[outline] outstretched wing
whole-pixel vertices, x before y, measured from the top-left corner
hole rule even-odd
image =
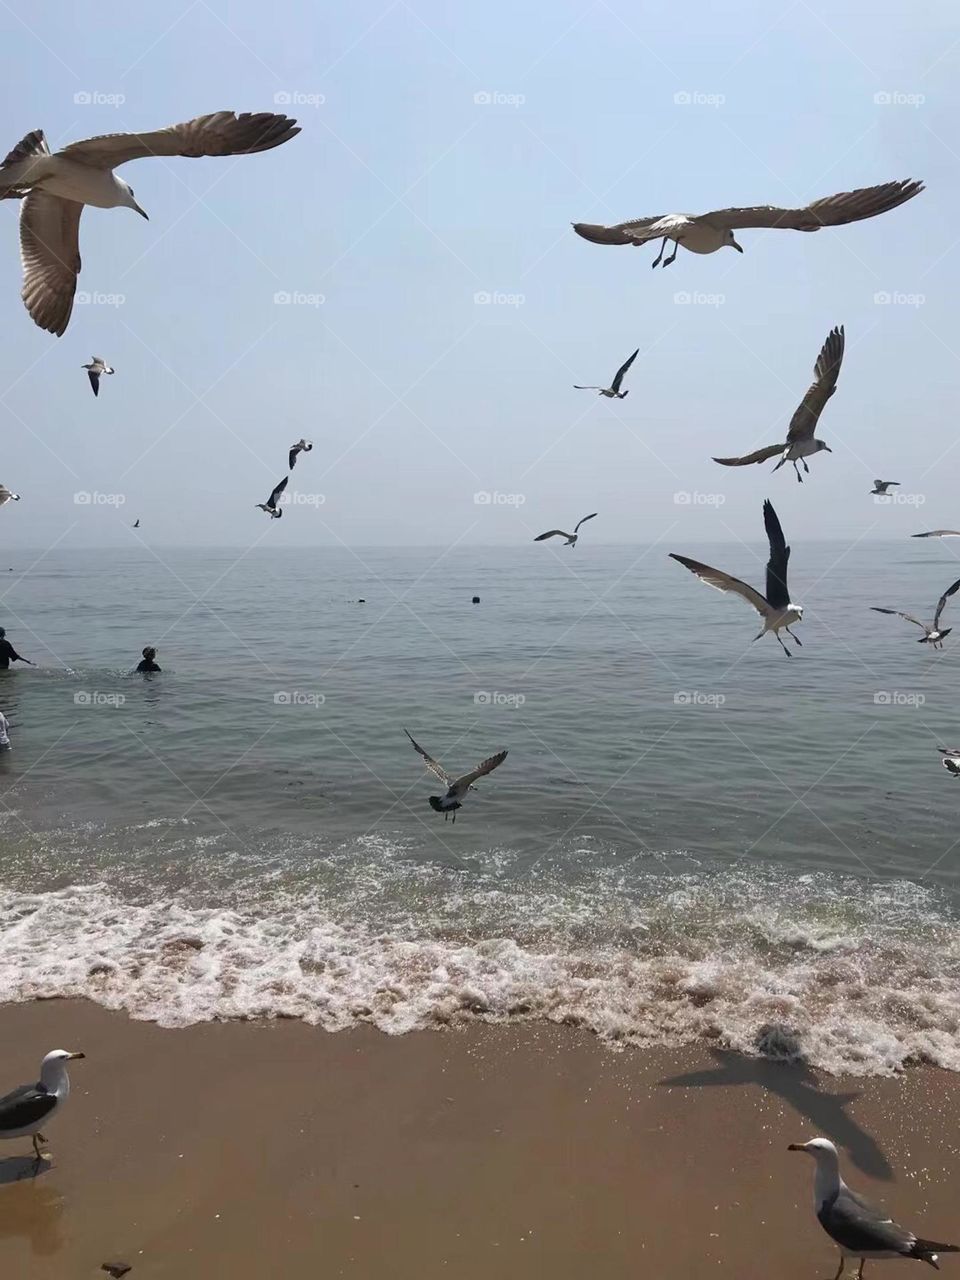
[[[23,200],[20,213],[20,236],[23,273],[22,299],[31,317],[39,327],[60,337],[64,332],[71,316],[78,275],[81,268],[78,233],[83,204],[56,196],[35,188]]]
[[[286,476],[282,481],[278,483],[271,493],[270,497],[267,504],[268,507],[275,508],[277,501],[287,487],[289,476]]]
[[[295,467],[297,456],[300,451],[300,444],[291,447],[288,456],[288,467],[290,471]]]
[[[732,457],[724,458],[714,457],[713,461],[726,466],[742,466],[756,463],[760,463],[783,453],[785,449],[785,444],[781,443],[762,448],[750,454],[740,457]]]
[[[548,539],[554,536],[558,536],[569,539],[573,536],[559,529],[553,529],[535,537],[534,541],[539,541]]]
[[[502,764],[508,753],[506,749],[487,758],[472,771],[459,777],[451,783],[451,789],[458,792],[465,791],[479,778],[491,772]]]
[[[894,616],[898,616],[918,626],[925,631],[927,631],[927,626],[916,618],[903,612],[888,608],[871,606],[871,610]]]
[[[767,601],[754,588],[722,571],[675,553],[668,553],[671,557],[686,567],[707,585],[720,591],[734,593],[746,600],[761,616],[766,617],[768,612]]]
[[[576,524],[574,532],[576,534],[583,523],[595,517],[599,513],[593,513],[583,518]]]
[[[577,384],[574,384],[574,389],[585,389],[602,390],[606,389],[598,386],[585,386]]]
[[[841,225],[877,216],[911,199],[924,189],[921,181],[903,180],[838,194],[815,201],[806,207],[790,209],[768,206],[733,208],[710,212],[697,219],[719,229],[774,228],[815,231],[824,226]]]
[[[917,538],[960,536],[960,531],[946,529],[937,530],[919,533],[910,536]]]
[[[605,244],[636,244],[641,242],[647,229],[660,221],[660,215],[643,218],[607,227],[602,225],[594,224],[572,223],[573,228],[578,235],[594,243]]]
[[[404,727],[404,732],[417,752],[423,759],[428,769],[442,782],[446,785],[451,785],[453,781],[450,776],[437,761],[430,756],[413,738]]]
[[[819,418],[827,401],[834,393],[844,353],[844,327],[832,329],[821,350],[815,365],[815,378],[792,418],[787,433],[787,443],[812,438]]]
[[[639,347],[618,370],[613,380],[611,390],[618,392],[624,376],[629,369],[639,353]]]
[[[939,629],[939,622],[942,612],[949,597],[955,594],[960,586],[960,579],[958,579],[948,588],[939,599],[934,617],[934,629]]]
[[[770,552],[766,572],[766,600],[774,609],[783,609],[791,602],[787,585],[787,568],[791,549],[786,544],[781,525],[772,504],[766,499],[763,508],[764,523],[768,538]]]
[[[300,132],[295,120],[277,113],[235,113],[231,111],[221,111],[148,133],[112,134],[98,136],[70,144],[57,154],[66,156],[71,160],[103,168],[112,168],[132,160],[152,156],[178,156],[191,157],[251,154],[281,145]]]
[[[88,376],[94,395],[98,397],[99,390],[100,372],[93,370],[88,370]]]

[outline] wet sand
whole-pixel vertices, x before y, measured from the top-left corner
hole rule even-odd
[[[929,1236],[960,1241],[960,1076],[921,1067],[895,1080],[837,1081],[794,1068],[703,1050],[612,1052],[576,1029],[486,1027],[392,1038],[368,1029],[333,1035],[293,1022],[205,1025],[169,1032],[84,1003],[54,1001],[0,1008],[2,1088],[36,1078],[39,1059],[48,1048],[83,1049],[88,1060],[74,1064],[72,1097],[47,1132],[53,1157],[34,1180],[28,1140],[0,1145],[0,1275],[38,1280],[93,1280],[105,1260],[131,1263],[130,1280],[253,1280],[285,1276],[485,1280],[662,1277],[667,1280],[774,1275],[781,1280],[825,1280],[836,1272],[837,1256],[812,1214],[812,1160],[785,1147],[820,1133],[839,1143],[849,1180]],[[943,1274],[960,1267],[960,1260],[947,1257]]]

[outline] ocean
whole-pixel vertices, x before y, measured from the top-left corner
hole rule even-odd
[[[755,545],[602,546],[586,531],[579,547],[252,550],[6,551],[0,618],[17,650],[43,665],[0,673],[0,708],[9,718],[13,750],[0,756],[0,1001],[77,996],[171,1027],[212,1019],[291,1017],[334,1031],[367,1022],[392,1033],[478,1021],[542,1020],[588,1028],[615,1047],[702,1042],[804,1061],[832,1073],[879,1074],[924,1061],[960,1071],[960,920],[957,912],[960,784],[940,767],[937,744],[954,745],[960,630],[935,654],[904,621],[868,612],[874,603],[929,616],[959,564],[946,543],[808,543],[793,549],[791,592],[807,609],[789,662],[742,602],[708,590],[665,554],[676,549],[762,585],[766,547]],[[506,747],[508,759],[446,824],[426,802],[439,788],[405,738],[404,728],[454,772]],[[145,643],[158,646],[161,676],[131,675]]]

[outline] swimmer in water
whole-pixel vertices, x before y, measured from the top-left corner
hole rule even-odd
[[[160,667],[156,662],[156,649],[151,646],[147,646],[142,651],[142,660],[138,665],[136,669],[137,673],[154,673],[162,671]]]
[[[10,661],[19,661],[27,663],[29,665],[37,665],[18,654],[10,643],[5,638],[5,629],[0,626],[0,670],[4,670],[9,669]]]

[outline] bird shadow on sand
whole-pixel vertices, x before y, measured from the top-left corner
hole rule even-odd
[[[7,1185],[33,1181],[42,1177],[52,1170],[52,1160],[45,1159],[38,1162],[34,1156],[29,1156],[16,1156],[0,1159],[0,1187]]]
[[[697,1087],[753,1085],[778,1096],[814,1126],[817,1135],[827,1137],[846,1150],[853,1162],[861,1171],[879,1180],[892,1181],[893,1177],[891,1166],[874,1138],[861,1127],[847,1111],[848,1105],[860,1097],[860,1093],[831,1093],[820,1088],[815,1074],[806,1063],[750,1058],[732,1051],[711,1048],[710,1052],[718,1064],[714,1069],[694,1071],[659,1081],[661,1086],[678,1087]],[[800,1134],[798,1141],[814,1135]]]

